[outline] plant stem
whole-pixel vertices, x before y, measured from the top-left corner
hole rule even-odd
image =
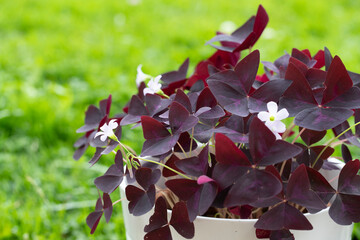
[[[121,199],[120,199],[114,202],[113,203],[112,205],[114,206],[116,204],[126,199],[123,199],[125,198]]]
[[[138,159],[141,160],[152,163],[159,165],[166,168],[187,179],[190,179],[191,181],[191,178],[168,166],[162,163],[152,160],[144,158],[133,156],[133,157]]]
[[[284,133],[282,136],[282,138],[283,140],[287,138],[293,129],[296,125],[294,123],[294,121],[293,121],[290,126]]]
[[[338,139],[348,131],[352,128],[360,124],[360,122],[356,122],[358,123],[354,124],[348,128],[328,142],[328,143],[323,149],[317,157],[313,164],[312,165],[312,169],[315,166],[320,157],[331,144],[333,142]]]
[[[179,142],[177,142],[177,144],[180,148],[184,154],[187,159],[188,157],[185,151]]]
[[[190,157],[192,156],[192,152],[193,140],[194,131],[194,127],[193,126],[191,135],[190,148],[190,153],[189,151]]]
[[[301,135],[306,129],[307,128],[303,128],[299,133],[294,139],[292,142],[293,145],[295,142]]]

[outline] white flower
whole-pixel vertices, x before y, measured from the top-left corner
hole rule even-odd
[[[142,82],[150,78],[151,78],[151,76],[146,74],[142,72],[141,67],[142,69],[142,64],[141,64],[137,67],[137,70],[136,83],[138,87],[141,83]]]
[[[158,77],[153,78],[148,82],[147,86],[148,87],[143,90],[143,94],[146,95],[148,93],[152,94],[160,92],[161,90],[162,85],[159,82],[162,76],[160,75],[156,76]]]
[[[261,121],[264,121],[266,126],[273,132],[276,137],[276,139],[281,139],[281,136],[278,134],[285,132],[286,128],[285,124],[280,121],[288,117],[289,115],[288,111],[284,108],[279,111],[278,112],[278,107],[276,103],[272,101],[267,103],[267,106],[268,112],[265,111],[259,112],[258,117]]]
[[[98,137],[96,136],[101,136],[100,139],[102,141],[106,141],[107,137],[114,138],[112,137],[116,137],[113,131],[114,128],[115,130],[118,126],[118,124],[114,118],[113,120],[109,120],[111,121],[107,124],[106,123],[101,127],[100,128],[101,131],[97,132],[94,138]]]

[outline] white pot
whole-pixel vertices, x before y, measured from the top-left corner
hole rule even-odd
[[[195,230],[195,235],[193,240],[216,240],[220,239],[225,240],[257,240],[254,225],[257,220],[255,219],[225,219],[199,216],[194,220]],[[311,239],[322,240],[351,240],[353,225],[343,226],[336,224],[330,217],[328,213],[329,207],[315,214],[304,214],[311,223],[314,229],[310,231],[305,231],[291,230],[296,240],[307,240]],[[153,211],[139,217],[135,217],[128,212],[128,202],[125,196],[125,190],[126,184],[124,181],[120,186],[121,198],[125,199],[122,203],[123,214],[126,231],[126,236],[127,240],[143,240],[145,234],[143,230],[145,225],[149,224],[149,219],[153,212]],[[339,171],[322,171],[323,175],[329,180],[338,175]],[[170,227],[173,238],[173,240],[183,240],[184,238],[178,234],[175,230]],[[337,180],[331,182],[331,185],[336,188],[337,184]],[[344,165],[337,160],[331,160],[336,162],[340,165]],[[171,212],[168,209],[168,217],[170,220]]]

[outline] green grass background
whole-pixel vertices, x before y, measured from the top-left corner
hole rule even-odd
[[[136,67],[142,62],[144,72],[154,75],[177,68],[185,58],[190,57],[192,70],[197,62],[208,57],[215,50],[203,44],[212,37],[223,21],[231,21],[240,26],[252,15],[256,13],[257,5],[262,3],[270,16],[269,28],[254,47],[261,50],[261,60],[273,61],[285,51],[291,52],[292,46],[301,49],[308,48],[314,53],[325,46],[340,56],[349,70],[360,72],[360,18],[358,13],[360,1],[346,0],[318,0],[314,1],[296,0],[289,1],[277,0],[257,1],[177,0],[123,0],[111,1],[89,0],[0,0],[0,239],[125,239],[120,205],[115,206],[113,218],[108,225],[102,220],[96,233],[91,236],[85,222],[86,217],[93,207],[98,194],[92,180],[103,173],[111,158],[105,158],[93,169],[86,164],[94,150],[89,150],[85,156],[78,161],[72,160],[73,149],[72,145],[79,136],[74,131],[83,124],[84,112],[89,104],[93,104],[113,93],[112,113],[118,113],[135,90]],[[137,149],[142,149],[136,133],[125,133],[123,138]],[[360,228],[355,228],[354,234],[360,238]],[[111,198],[118,200],[117,192]]]

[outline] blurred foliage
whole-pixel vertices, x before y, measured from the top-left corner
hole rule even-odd
[[[278,0],[250,1],[181,0],[177,1],[161,0],[126,0],[110,1],[88,0],[54,0],[50,1],[34,0],[0,0],[0,203],[0,239],[87,239],[97,237],[101,239],[125,239],[120,206],[114,207],[114,217],[108,225],[102,220],[95,235],[91,236],[85,222],[86,217],[93,207],[98,194],[92,180],[104,172],[104,166],[112,159],[104,158],[98,166],[89,169],[87,162],[94,150],[88,150],[87,154],[78,162],[72,160],[73,149],[72,144],[79,136],[74,131],[83,124],[84,111],[89,104],[96,104],[111,93],[115,102],[111,113],[118,113],[135,90],[136,66],[142,62],[144,72],[154,75],[177,68],[185,58],[190,57],[192,70],[197,62],[208,57],[215,50],[203,44],[211,38],[223,22],[230,21],[240,26],[252,15],[256,13],[257,5],[262,3],[270,16],[268,28],[255,46],[261,50],[261,60],[273,61],[285,51],[291,52],[292,46],[301,49],[308,48],[314,53],[326,45],[333,54],[338,54],[350,70],[359,72],[360,48],[360,20],[358,13],[360,2],[348,0],[307,1],[303,0],[283,1]],[[137,150],[142,149],[138,137],[142,132],[125,133],[124,139]],[[117,192],[112,195],[113,201],[119,198]],[[355,234],[360,237],[359,228],[355,228]]]

